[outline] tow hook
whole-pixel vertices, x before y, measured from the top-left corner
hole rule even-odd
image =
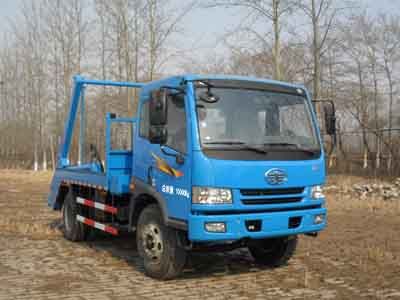
[[[305,233],[304,235],[316,238],[318,236],[318,232],[313,232],[309,233]]]

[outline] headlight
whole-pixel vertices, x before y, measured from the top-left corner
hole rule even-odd
[[[232,202],[232,194],[230,189],[225,189],[206,187],[193,187],[192,194],[192,203],[195,204],[231,204]]]
[[[316,185],[318,186],[313,186],[311,189],[311,198],[314,199],[320,199],[325,198],[325,194],[324,196],[322,186]]]

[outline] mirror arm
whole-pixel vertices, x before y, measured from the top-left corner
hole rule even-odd
[[[176,154],[174,154],[170,153],[165,150],[165,146],[163,145],[161,145],[160,148],[163,154],[167,156],[174,157],[176,157]]]
[[[163,144],[160,148],[162,153],[167,156],[174,157],[175,157],[177,163],[179,164],[183,164],[184,162],[184,156],[180,153],[179,152],[175,154],[174,154],[167,152],[164,145]]]
[[[185,94],[185,90],[184,88],[169,86],[163,86],[159,87],[162,89],[166,89],[175,90],[180,92],[184,94]]]

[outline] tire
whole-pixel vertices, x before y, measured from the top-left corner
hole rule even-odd
[[[76,242],[85,240],[88,232],[88,228],[83,224],[77,221],[76,217],[78,209],[75,196],[71,188],[65,198],[62,211],[63,221],[63,234],[65,238],[71,241]]]
[[[250,252],[256,263],[271,267],[278,267],[286,265],[295,252],[297,245],[298,240],[296,236],[289,236],[291,237],[278,238],[259,240],[254,240],[249,243],[248,248]]]
[[[162,214],[158,206],[154,204],[151,204],[143,209],[138,220],[136,236],[137,247],[139,254],[142,258],[146,275],[147,275],[153,278],[164,280],[172,279],[180,275],[185,265],[187,254],[185,250],[179,244],[178,238],[179,233],[175,230],[165,225],[162,219]]]

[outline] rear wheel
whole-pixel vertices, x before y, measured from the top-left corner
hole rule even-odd
[[[77,214],[78,209],[75,196],[71,188],[65,198],[62,211],[63,219],[63,233],[65,238],[73,242],[85,240],[88,231],[87,227],[83,224],[77,221],[76,217],[78,213]]]
[[[252,256],[257,263],[272,267],[278,267],[284,265],[288,262],[295,252],[297,245],[297,236],[291,236],[289,237],[268,239],[258,240],[254,240],[249,243],[248,248]]]
[[[149,276],[157,279],[161,279],[165,280],[177,277],[182,271],[186,261],[187,253],[179,244],[177,231],[165,225],[162,219],[161,211],[157,205],[151,204],[143,209],[143,210],[139,217],[136,236],[138,252],[143,259],[145,272]]]

